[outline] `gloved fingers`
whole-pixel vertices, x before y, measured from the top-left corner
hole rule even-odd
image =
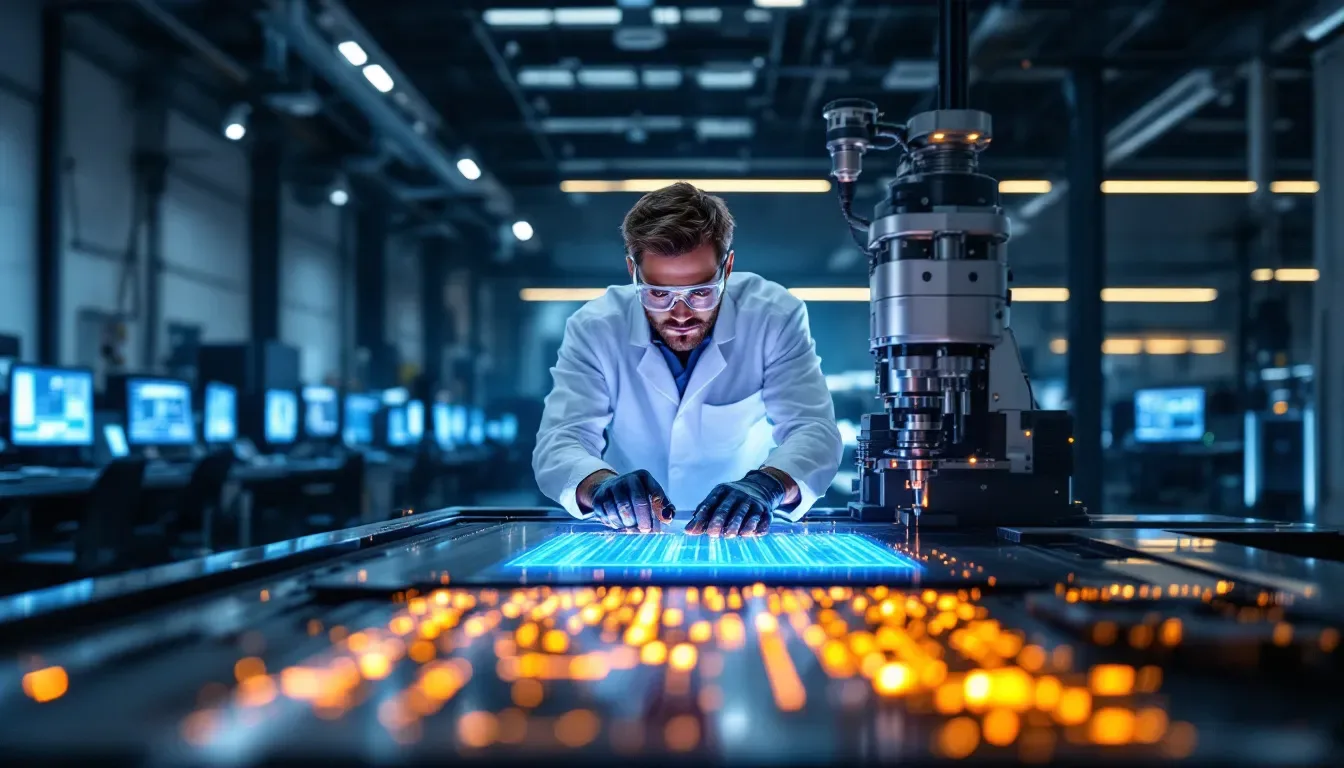
[[[755,535],[760,536],[766,535],[769,531],[771,526],[773,515],[772,511],[767,511],[761,518],[757,524]]]
[[[745,507],[748,502],[738,494],[728,494],[715,506],[714,515],[710,520],[710,528],[705,532],[714,537],[722,537],[724,529],[728,527],[728,520],[739,507]],[[737,525],[742,526],[742,518],[738,518]],[[747,514],[745,508],[743,508],[743,514]]]
[[[739,498],[728,510],[728,514],[723,516],[723,538],[737,538],[742,532],[742,524],[758,504],[753,503],[750,499]]]
[[[619,527],[627,529],[633,528],[637,525],[631,491],[627,484],[623,483],[613,490],[616,511],[619,521]]]
[[[660,530],[663,525],[672,521],[675,516],[675,508],[668,499],[667,494],[657,482],[651,476],[645,480],[652,508],[653,530]]]
[[[700,504],[685,529],[686,533],[696,535],[706,532],[711,518],[721,499],[731,491],[724,485],[715,487],[710,493]]]
[[[753,537],[757,535],[757,530],[762,514],[759,510],[752,510],[745,518],[742,523],[738,534],[743,537]]]
[[[631,499],[638,530],[645,533],[650,532],[654,529],[653,510],[652,500],[647,489],[642,484],[631,489]]]

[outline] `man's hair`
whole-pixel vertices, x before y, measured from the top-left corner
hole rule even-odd
[[[687,182],[680,182],[646,194],[627,212],[621,228],[627,254],[638,264],[645,253],[661,256],[678,256],[710,243],[714,246],[720,265],[724,262],[731,246],[735,224],[725,202],[719,197],[707,194]]]

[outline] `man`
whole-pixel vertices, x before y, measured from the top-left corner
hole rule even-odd
[[[828,486],[837,471],[843,447],[802,302],[780,286],[753,274],[734,272],[733,219],[723,201],[683,182],[646,194],[629,211],[622,226],[631,284],[611,288],[568,318],[533,456],[533,468],[540,489],[580,519],[595,516],[609,527],[627,531],[656,532],[673,519],[675,508],[694,509],[685,532],[728,537],[765,534],[776,512],[793,521],[801,518]]]

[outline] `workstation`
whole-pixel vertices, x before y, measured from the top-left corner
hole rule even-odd
[[[573,759],[593,764],[1122,763],[1331,766],[1344,760],[1337,691],[1344,668],[1344,412],[1328,383],[1343,375],[1344,348],[1332,329],[1344,250],[1341,158],[1297,137],[1344,134],[1344,9],[1337,0],[1250,3],[1207,21],[1216,3],[795,0],[450,4],[283,0],[245,10],[215,2],[65,8],[33,2],[31,25],[40,124],[67,138],[38,154],[76,170],[39,178],[31,318],[0,314],[4,376],[0,465],[0,750],[16,759],[175,765],[404,764]],[[60,201],[114,186],[79,135],[79,92],[99,66],[134,98],[127,158],[161,151],[168,183],[143,161],[129,181],[156,215],[118,227]],[[82,285],[79,270],[113,272],[95,241],[145,229],[128,255],[134,301]],[[177,62],[172,91],[116,57]],[[141,130],[155,109],[167,133]]]

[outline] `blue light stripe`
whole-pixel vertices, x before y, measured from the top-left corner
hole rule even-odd
[[[803,535],[782,533],[761,537],[727,539],[704,536],[689,536],[680,533],[646,534],[584,532],[559,534],[524,552],[507,564],[512,567],[522,568],[571,567],[617,568],[625,567],[646,568],[655,566],[718,568],[744,567],[774,569],[833,568],[837,567],[862,568],[909,569],[916,567],[910,560],[862,535],[849,533]]]

